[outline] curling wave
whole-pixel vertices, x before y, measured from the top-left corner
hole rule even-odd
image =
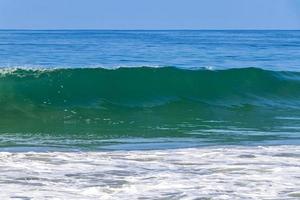
[[[23,131],[26,129],[40,131],[52,127],[77,127],[73,128],[79,131],[80,122],[94,124],[97,130],[104,127],[111,130],[111,124],[103,123],[117,117],[119,125],[128,120],[128,128],[131,122],[141,121],[140,127],[148,127],[155,124],[163,123],[168,124],[198,118],[213,120],[227,120],[238,121],[244,114],[252,111],[262,116],[267,110],[277,117],[282,115],[279,111],[287,113],[292,111],[297,114],[300,107],[300,72],[269,71],[257,68],[247,68],[220,70],[209,70],[201,69],[197,70],[181,69],[170,67],[154,68],[144,67],[136,68],[121,68],[112,70],[100,68],[81,68],[41,70],[25,69],[2,69],[0,74],[0,111],[3,117],[0,121],[0,132],[7,132],[11,130]],[[256,115],[252,120],[261,118]]]

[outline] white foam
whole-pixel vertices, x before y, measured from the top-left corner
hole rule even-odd
[[[188,199],[201,198],[224,199],[298,199],[300,195],[300,146],[239,147],[215,147],[167,150],[139,151],[80,152],[18,153],[4,152],[0,153],[0,199],[18,198],[23,199],[133,199],[141,198],[158,199],[162,198],[169,199]]]

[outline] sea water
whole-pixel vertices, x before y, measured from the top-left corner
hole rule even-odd
[[[299,199],[300,194],[300,31],[99,31],[95,30],[83,31],[76,30],[62,31],[36,31],[6,30],[0,32],[0,177],[1,199],[126,199],[233,199]]]

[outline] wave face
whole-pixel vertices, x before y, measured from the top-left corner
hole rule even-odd
[[[289,130],[297,124],[300,114],[300,73],[294,72],[269,71],[256,68],[248,68],[221,70],[189,70],[170,67],[158,68],[141,67],[137,68],[121,68],[112,70],[100,68],[63,69],[41,70],[19,69],[2,69],[0,79],[0,110],[2,117],[0,121],[0,133],[53,133],[95,134],[103,137],[128,136],[162,137],[169,136],[176,137],[195,135],[200,132],[210,131],[216,133],[218,129],[232,128],[233,132],[238,130],[253,129],[261,131],[283,129],[289,126]],[[248,131],[245,137],[250,137]],[[214,137],[222,138],[219,134]]]
[[[273,106],[277,104],[281,106],[298,106],[300,98],[300,73],[296,72],[284,72],[268,71],[256,68],[248,68],[221,70],[191,70],[168,67],[162,68],[153,68],[142,67],[138,68],[121,68],[112,70],[100,68],[63,69],[47,70],[30,70],[20,69],[8,70],[3,68],[0,79],[1,82],[0,95],[2,107],[13,106],[11,107],[19,106],[22,108],[27,106],[40,107],[80,107],[99,108],[103,105],[111,105],[129,107],[151,107],[162,106],[174,102],[180,102],[184,103],[193,102],[198,104],[217,105],[227,107],[246,104],[261,106]]]

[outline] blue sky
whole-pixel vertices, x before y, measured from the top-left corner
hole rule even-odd
[[[300,29],[300,0],[0,0],[0,29]]]

